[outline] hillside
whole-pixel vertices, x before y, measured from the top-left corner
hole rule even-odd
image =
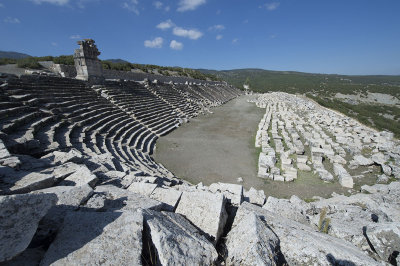
[[[29,57],[31,57],[30,55],[22,53],[10,51],[0,51],[0,58],[6,58],[17,59],[21,59]]]

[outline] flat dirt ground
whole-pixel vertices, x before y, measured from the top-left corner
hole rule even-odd
[[[284,198],[288,198],[292,195],[296,195],[304,199],[308,199],[314,196],[329,197],[332,192],[343,193],[347,192],[338,184],[326,184],[317,177],[308,173],[299,173],[299,178],[294,182],[290,183],[274,182],[257,177],[258,165],[258,151],[254,145],[258,125],[266,110],[259,108],[253,103],[248,103],[247,100],[254,96],[242,96],[212,110],[213,114],[201,115],[191,120],[166,136],[160,138],[157,142],[157,147],[153,156],[156,161],[161,163],[177,176],[193,184],[197,184],[201,182],[206,186],[216,182],[220,182],[242,184],[247,190],[251,187],[264,190],[266,195]],[[243,177],[244,183],[238,183],[237,177]]]

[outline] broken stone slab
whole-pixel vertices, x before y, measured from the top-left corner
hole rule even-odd
[[[339,182],[343,187],[352,188],[353,188],[354,184],[353,179],[344,168],[342,165],[338,164],[334,164],[333,167],[334,172],[337,177],[338,175]]]
[[[367,158],[362,155],[359,154],[354,156],[353,161],[350,162],[350,164],[364,166],[368,166],[374,164],[374,161],[371,159]]]
[[[167,212],[160,213],[154,211],[144,210],[143,212],[147,228],[152,242],[155,248],[158,260],[161,265],[214,265],[218,257],[218,255],[212,243],[207,240],[192,224],[179,214]]]
[[[81,152],[73,148],[68,152],[55,151],[44,156],[42,158],[48,159],[52,161],[53,163],[58,164],[63,164],[69,162],[77,163],[78,164],[83,162],[83,157]]]
[[[308,171],[308,172],[312,170],[311,167],[304,163],[297,163],[297,166],[298,170],[303,171]]]
[[[1,181],[0,188],[0,195],[22,193],[27,193],[31,191],[51,187],[56,182],[56,178],[53,174],[41,173],[37,172],[17,171],[12,168],[8,167],[0,166],[0,177]]]
[[[216,194],[200,191],[202,192],[183,192],[180,200],[175,212],[183,215],[195,225],[212,238],[214,244],[217,242],[223,231],[227,218],[227,214],[225,208],[225,198],[223,194]]]
[[[261,152],[259,156],[259,166],[263,166],[269,169],[270,168],[274,166],[276,162],[276,158],[275,156],[271,156]]]
[[[333,175],[325,169],[323,168],[318,167],[320,168],[315,168],[315,172],[319,175],[320,179],[327,182],[332,182],[334,179]]]
[[[96,175],[92,174],[90,170],[88,169],[86,165],[78,165],[77,169],[60,183],[60,185],[65,186],[81,186],[85,184],[92,186],[90,187],[94,187],[98,179]]]
[[[284,182],[285,180],[284,176],[280,175],[274,175],[273,178],[274,181],[277,181]]]
[[[366,227],[365,233],[373,247],[376,252],[382,260],[390,262],[398,256],[400,251],[400,222],[394,222],[392,223],[381,223],[371,224]]]
[[[25,250],[31,241],[37,229],[39,222],[49,209],[57,203],[57,196],[54,194],[43,194],[41,195],[25,194],[20,195],[0,196],[0,262],[8,260],[14,257]]]
[[[65,218],[62,226],[56,238],[50,246],[41,262],[41,265],[98,265],[102,264],[109,265],[141,265],[142,243],[143,217],[141,213],[137,212],[69,212]]]
[[[297,161],[298,165],[300,163],[306,164],[308,159],[308,156],[306,155],[297,155]]]
[[[135,210],[140,208],[143,209],[161,210],[163,204],[157,201],[145,196],[120,188],[110,185],[104,185],[102,186],[97,186],[92,197],[89,199],[85,205],[85,207],[99,211],[130,211]]]
[[[276,235],[280,241],[280,249],[288,265],[334,265],[346,262],[352,265],[380,265],[375,261],[349,242],[336,238],[326,234],[317,232],[312,228],[303,224],[288,219],[257,206],[244,202],[239,208],[233,223],[232,230],[248,215],[253,212],[264,220],[268,226]]]
[[[226,261],[226,265],[278,265],[279,261],[280,247],[278,238],[275,234],[262,219],[253,212],[250,212],[249,214],[242,218],[240,222],[227,234],[226,248],[227,252]]]
[[[148,183],[138,182],[133,182],[128,188],[129,191],[139,194],[149,197],[155,189],[157,186],[157,184]]]
[[[389,177],[387,175],[383,174],[381,175],[379,175],[377,179],[377,183],[383,184],[387,184],[389,181]]]
[[[227,198],[230,203],[237,206],[240,205],[243,200],[243,186],[241,185],[225,183],[217,182],[219,183],[214,183],[209,186],[209,190],[213,193],[217,193],[217,192],[221,193]]]
[[[173,189],[169,189],[165,188],[157,187],[152,193],[149,197],[153,199],[163,203],[163,207],[162,208],[163,210],[172,212],[175,211],[177,205],[181,197],[182,193],[183,192]]]
[[[267,210],[271,212],[303,224],[309,224],[309,218],[306,212],[310,207],[303,201],[299,198],[294,195],[289,199],[291,200],[285,199],[280,199],[270,196],[268,198],[266,202],[262,207],[262,208]]]
[[[244,201],[246,201],[252,204],[255,204],[260,206],[264,205],[266,198],[265,194],[263,190],[257,190],[252,187],[249,190],[249,191],[244,190]]]

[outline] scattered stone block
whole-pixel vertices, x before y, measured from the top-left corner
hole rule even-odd
[[[338,164],[334,164],[333,167],[335,175],[337,175],[339,179],[339,183],[344,187],[351,188],[353,188],[354,184],[353,179],[343,167],[342,165]]]
[[[252,187],[249,190],[249,191],[244,190],[244,201],[246,201],[252,204],[255,204],[260,206],[264,205],[266,198],[266,197],[263,190],[258,190],[258,191]]]
[[[280,253],[279,244],[279,240],[275,233],[270,229],[262,219],[253,212],[251,212],[241,219],[241,221],[227,234],[226,248],[227,252],[226,263],[228,265],[278,265],[278,254]]]
[[[40,265],[98,265],[102,264],[109,265],[141,265],[142,243],[143,217],[141,213],[137,212],[69,212],[65,218],[62,226],[56,238],[51,244]]]
[[[28,246],[37,229],[39,222],[49,209],[57,203],[57,196],[54,194],[43,194],[39,195],[27,194],[20,194],[22,195],[0,196],[0,262],[8,260],[23,252]]]
[[[86,165],[79,165],[79,166],[75,171],[75,172],[70,175],[63,180],[60,184],[60,185],[65,186],[83,186],[81,185],[87,184],[93,187],[96,183],[98,179],[96,175],[92,174],[90,170],[88,169]]]
[[[383,223],[371,224],[367,226],[366,231],[366,235],[368,239],[381,259],[389,262],[395,258],[399,254],[400,250],[400,222],[392,222],[390,223]]]
[[[297,163],[297,166],[298,170],[303,171],[308,171],[308,172],[312,170],[311,167],[304,163]]]
[[[193,225],[179,214],[162,212],[148,211],[143,211],[146,223],[152,242],[155,247],[156,252],[159,263],[162,265],[214,265],[218,257],[218,255],[212,243],[207,240]]]
[[[241,185],[224,183],[218,182],[219,183],[214,183],[209,186],[209,191],[216,193],[218,192],[223,194],[228,200],[230,203],[237,206],[240,205],[243,199],[243,186]]]
[[[128,188],[129,191],[140,194],[146,196],[150,196],[157,186],[157,184],[146,183],[140,182],[133,182]]]
[[[169,189],[158,187],[157,186],[150,196],[153,199],[163,203],[163,207],[162,208],[163,210],[172,212],[175,211],[177,205],[181,197],[182,193],[183,192],[173,189]]]
[[[183,215],[195,225],[208,235],[213,239],[213,243],[216,243],[221,235],[227,219],[227,214],[225,208],[225,197],[221,194],[215,194],[208,192],[183,192],[179,203],[177,207],[175,212]]]

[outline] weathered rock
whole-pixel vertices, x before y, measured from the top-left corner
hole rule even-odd
[[[239,208],[233,224],[233,228],[240,224],[241,220],[252,212],[264,219],[267,224],[280,240],[280,249],[286,261],[289,265],[324,265],[341,264],[370,265],[378,265],[378,263],[367,256],[353,245],[345,241],[326,234],[316,232],[314,229],[302,224],[288,219],[251,204],[244,202]]]
[[[39,222],[49,209],[57,203],[57,196],[53,194],[34,195],[32,194],[21,194],[23,195],[0,196],[0,262],[10,259],[22,252],[27,248],[36,231]]]
[[[241,219],[241,221],[227,234],[226,248],[227,252],[226,261],[226,265],[277,265],[279,260],[278,255],[280,251],[279,239],[271,229],[266,225],[264,221],[253,212],[251,212]]]
[[[97,186],[92,197],[86,203],[85,207],[93,209],[100,211],[130,211],[135,210],[140,208],[143,209],[161,210],[163,204],[157,201],[136,193],[110,185],[106,185],[102,186]]]
[[[390,261],[394,259],[399,254],[400,250],[400,222],[394,223],[383,223],[371,224],[367,226],[365,233],[377,254],[385,261]]]
[[[16,171],[12,168],[0,166],[0,177],[1,181],[0,186],[0,195],[5,194],[26,193],[35,190],[51,187],[56,181],[56,177],[52,174],[22,171]]]
[[[146,183],[140,182],[133,182],[128,188],[129,191],[146,196],[150,196],[157,186],[157,184]]]
[[[212,243],[207,240],[192,224],[180,215],[175,213],[161,213],[147,210],[143,212],[152,242],[155,247],[158,259],[161,265],[212,265],[216,262],[218,255]]]
[[[175,211],[175,209],[181,197],[182,193],[183,192],[173,189],[169,189],[157,187],[149,197],[153,199],[163,203],[163,205],[162,209],[166,211],[171,211],[171,212]]]
[[[298,170],[305,171],[311,171],[311,167],[304,163],[297,163],[297,166]]]
[[[342,165],[338,164],[334,164],[333,167],[335,175],[337,175],[339,179],[339,183],[344,187],[351,188],[353,188],[354,184],[353,179],[343,167]]]
[[[366,166],[371,165],[375,162],[374,161],[361,155],[356,155],[355,157],[354,155],[354,160],[350,163],[356,164],[354,165]]]
[[[221,235],[225,224],[227,219],[227,214],[225,208],[225,197],[221,194],[213,194],[209,192],[184,192],[181,197],[181,199],[176,209],[176,213],[182,214],[195,225],[212,238],[214,243],[216,243]]]
[[[75,149],[72,149],[68,152],[55,151],[41,158],[46,158],[51,160],[54,163],[59,164],[63,164],[69,162],[78,163],[76,164],[82,163],[83,159],[82,153]]]
[[[217,192],[221,193],[227,198],[230,203],[237,206],[240,205],[243,199],[243,186],[241,185],[224,183],[218,182],[220,183],[214,183],[209,186],[209,190],[214,193],[218,193]]]
[[[258,191],[252,187],[249,190],[249,191],[244,190],[244,201],[261,206],[264,205],[266,198],[266,197],[263,190],[260,190]]]
[[[309,218],[306,213],[306,210],[309,208],[306,203],[297,197],[298,196],[293,195],[290,200],[284,199],[280,199],[270,196],[262,208],[267,210],[271,212],[287,218],[304,224],[309,224]]]
[[[388,183],[389,179],[389,177],[387,175],[383,174],[381,175],[379,175],[377,181],[377,183],[381,183],[385,184]]]
[[[81,186],[85,184],[89,184],[93,188],[96,183],[98,179],[94,174],[92,174],[90,170],[84,165],[79,165],[79,168],[76,169],[74,173],[65,178],[60,184],[60,185],[67,186]]]
[[[40,265],[98,265],[102,264],[109,265],[141,265],[142,243],[143,217],[141,213],[137,212],[69,212],[65,218],[62,226],[56,238],[50,246],[43,259]]]

